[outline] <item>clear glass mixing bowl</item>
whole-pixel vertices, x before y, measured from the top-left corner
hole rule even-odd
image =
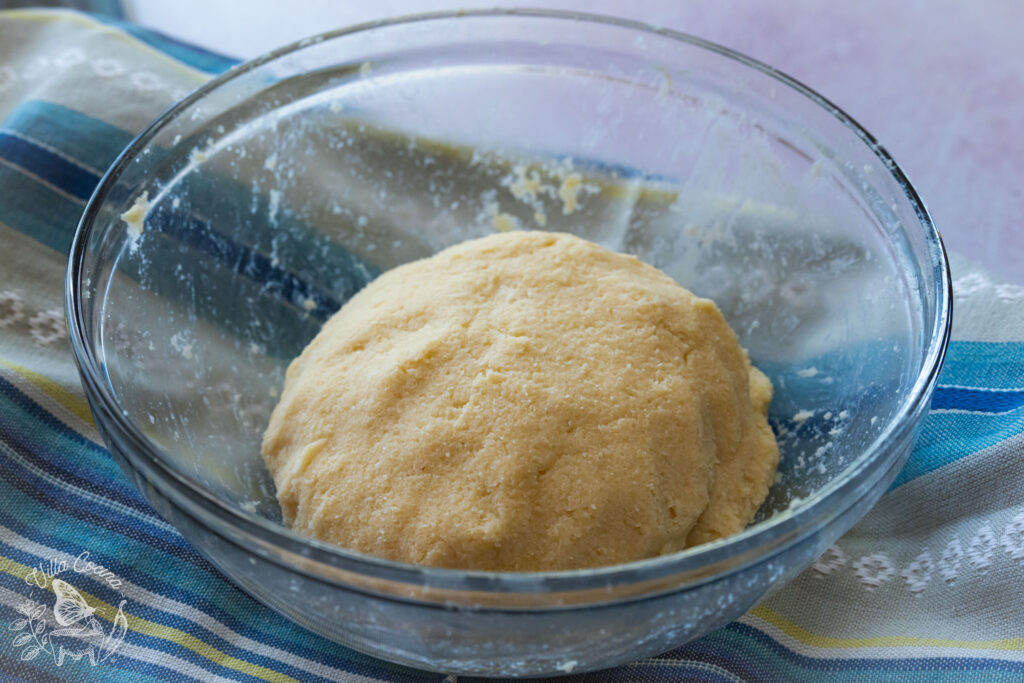
[[[877,500],[903,465],[930,399],[949,335],[950,279],[939,236],[907,178],[871,136],[825,99],[765,65],[695,38],[622,21],[571,14],[494,11],[425,16],[361,26],[311,38],[233,69],[174,106],[135,140],[108,172],[87,207],[75,240],[67,274],[67,311],[74,350],[96,422],[115,458],[159,512],[231,579],[287,617],[329,638],[373,655],[427,670],[487,675],[539,675],[605,667],[666,650],[731,621],[810,563]],[[497,228],[565,230],[644,259],[717,304],[776,389],[771,415],[783,452],[779,476],[755,524],[737,537],[628,565],[554,573],[483,573],[427,568],[385,561],[299,536],[283,527],[258,445],[286,368],[330,314],[377,273]],[[144,217],[121,216],[134,205]]]

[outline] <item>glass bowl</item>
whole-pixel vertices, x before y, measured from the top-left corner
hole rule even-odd
[[[728,623],[807,566],[876,502],[904,464],[930,399],[949,337],[951,282],[940,239],[915,191],[883,148],[843,112],[804,86],[760,63],[690,36],[601,17],[549,12],[485,11],[416,17],[364,25],[314,37],[234,68],[175,105],[137,138],[108,171],[85,210],[68,262],[66,303],[73,347],[96,423],[113,455],[156,509],[235,583],[297,623],[355,649],[402,664],[446,673],[535,676],[607,667],[669,649]],[[714,299],[776,391],[770,415],[783,454],[778,476],[754,525],[729,539],[625,565],[550,573],[467,572],[390,562],[305,538],[284,528],[258,445],[288,364],[343,302],[380,272],[496,229],[541,229],[572,232],[651,263],[697,293]]]

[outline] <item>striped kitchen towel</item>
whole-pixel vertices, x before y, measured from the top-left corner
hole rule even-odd
[[[103,171],[139,129],[178,98],[233,62],[153,33],[69,11],[0,11],[0,539],[0,679],[35,681],[413,681],[445,678],[373,660],[303,630],[256,602],[225,579],[148,506],[111,460],[93,426],[66,340],[61,305],[65,257],[80,212]],[[732,625],[666,655],[576,679],[598,681],[685,680],[938,680],[1017,681],[1024,674],[1024,288],[999,282],[966,262],[953,260],[957,315],[953,342],[920,440],[898,481],[870,514],[797,579]],[[91,624],[85,635],[54,627],[52,621]]]

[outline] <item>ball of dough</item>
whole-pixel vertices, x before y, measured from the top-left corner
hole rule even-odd
[[[285,386],[264,438],[262,454],[274,480],[286,524],[307,535],[384,558],[427,565],[478,570],[538,571],[584,568],[639,560],[735,533],[747,525],[766,496],[779,456],[766,416],[772,385],[751,363],[714,303],[691,294],[655,268],[570,235],[535,231],[499,234],[464,243],[385,273],[346,303],[288,369]]]

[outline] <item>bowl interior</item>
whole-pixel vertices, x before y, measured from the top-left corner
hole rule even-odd
[[[81,270],[86,338],[122,411],[177,469],[233,505],[271,521],[281,518],[259,451],[260,440],[289,364],[332,312],[380,272],[464,240],[507,228],[567,231],[640,258],[718,304],[754,360],[776,387],[770,416],[783,452],[778,477],[758,518],[791,510],[838,478],[879,439],[918,382],[933,329],[936,286],[927,237],[899,176],[837,113],[764,71],[702,45],[615,25],[523,16],[470,16],[384,26],[312,41],[244,70],[181,106],[138,141],[98,195]],[[140,200],[149,207],[139,235],[121,215]]]

